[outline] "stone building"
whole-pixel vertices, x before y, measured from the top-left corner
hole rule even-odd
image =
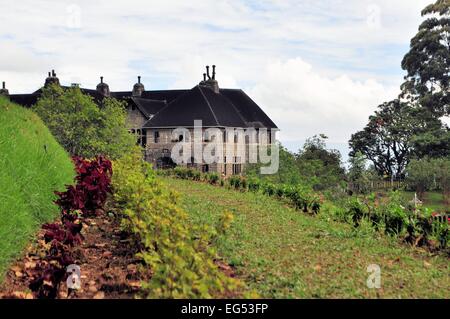
[[[220,89],[216,76],[215,66],[212,67],[212,75],[207,65],[202,82],[190,89],[182,90],[146,90],[139,75],[137,82],[131,91],[115,92],[110,90],[108,85],[102,76],[95,90],[80,88],[82,92],[93,97],[94,101],[100,103],[105,98],[111,97],[125,102],[128,120],[128,126],[131,133],[136,135],[136,141],[145,149],[145,158],[157,168],[172,167],[176,165],[173,160],[172,151],[176,145],[189,146],[193,151],[195,142],[203,147],[223,141],[221,148],[214,149],[212,153],[222,160],[209,162],[181,153],[185,160],[177,165],[193,167],[206,172],[215,172],[226,175],[240,174],[249,160],[249,153],[253,146],[258,147],[261,143],[270,144],[275,141],[275,133],[278,129],[274,123],[254,101],[243,91],[239,89]],[[17,103],[28,107],[35,104],[41,93],[42,88],[30,94],[9,94],[4,82],[0,94],[8,95],[11,100]],[[45,80],[45,85],[61,83],[53,70]],[[197,127],[194,121],[201,121],[202,127]],[[267,131],[266,135],[257,133]]]

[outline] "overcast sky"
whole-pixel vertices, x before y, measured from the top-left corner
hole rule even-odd
[[[329,146],[340,149],[345,159],[350,135],[364,126],[368,117],[378,105],[397,96],[404,73],[399,65],[421,21],[420,12],[431,0],[236,0],[94,1],[0,0],[0,81],[6,81],[10,93],[29,93],[42,86],[48,70],[55,69],[62,84],[79,83],[84,87],[94,88],[102,74],[112,90],[130,90],[140,74],[147,89],[191,88],[201,80],[205,65],[217,64],[217,78],[221,87],[244,89],[276,123],[281,130],[279,137],[282,143],[292,150],[298,150],[306,138],[322,132],[329,136]]]

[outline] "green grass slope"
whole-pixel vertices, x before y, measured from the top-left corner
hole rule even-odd
[[[31,111],[8,101],[5,97],[0,97],[0,282],[11,260],[18,256],[30,238],[42,223],[52,220],[57,216],[58,209],[53,203],[55,190],[63,190],[65,184],[72,184],[74,175],[74,168],[69,156],[56,141],[38,116]]]
[[[218,223],[223,211],[228,210],[234,213],[235,220],[227,234],[219,239],[216,244],[219,253],[227,262],[235,267],[238,277],[242,278],[250,288],[255,289],[262,297],[273,298],[450,298],[450,276],[448,259],[443,256],[434,256],[424,251],[405,246],[395,239],[371,232],[368,227],[355,232],[350,225],[334,222],[328,219],[324,210],[319,216],[314,217],[298,212],[279,201],[259,194],[238,192],[205,184],[169,178],[164,178],[164,182],[180,193],[180,203],[189,213],[194,222],[213,225]],[[381,289],[368,289],[367,284],[368,275],[367,267],[372,264],[378,264],[381,269]]]

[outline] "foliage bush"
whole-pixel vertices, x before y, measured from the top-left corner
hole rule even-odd
[[[223,222],[217,230],[204,226],[200,227],[192,224],[186,212],[178,207],[176,203],[176,195],[164,187],[157,179],[149,164],[142,161],[140,151],[135,151],[114,162],[113,188],[115,201],[118,209],[123,215],[123,227],[134,235],[143,246],[143,250],[139,253],[139,257],[153,269],[153,276],[149,282],[143,284],[143,288],[149,298],[211,298],[227,291],[233,291],[240,286],[239,281],[228,277],[218,269],[214,262],[216,255],[216,251],[211,245],[218,233],[225,231],[225,227],[229,227],[232,218],[227,212],[224,216]],[[180,168],[175,168],[172,173],[181,178],[194,179],[198,176],[191,170]]]
[[[342,211],[338,209],[333,211],[338,220],[351,221],[355,229],[359,227],[363,220],[368,220],[376,231],[383,229],[387,235],[403,237],[405,241],[416,246],[431,245],[430,239],[433,238],[439,242],[439,248],[446,249],[448,241],[448,216],[432,213],[429,209],[418,207],[408,207],[402,203],[401,197],[399,192],[394,191],[390,193],[387,198],[378,198],[373,194],[363,197],[358,197],[354,196],[349,198],[344,211],[344,216]]]
[[[135,137],[129,133],[126,127],[126,112],[123,103],[111,98],[106,98],[102,101],[100,106],[95,103],[91,97],[83,94],[78,87],[64,88],[57,85],[52,85],[43,89],[42,95],[32,108],[44,122],[58,141],[71,155],[91,158],[97,155],[104,155],[114,159],[129,151],[136,142]]]

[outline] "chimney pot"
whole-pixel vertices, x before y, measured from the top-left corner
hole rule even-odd
[[[206,66],[206,68],[207,72],[206,72],[208,79],[211,79],[209,72],[209,66]]]
[[[141,83],[141,76],[138,76],[138,83]]]
[[[9,94],[9,92],[6,88],[6,84],[3,80],[2,84],[2,88],[0,90],[0,97],[1,95],[8,96]]]
[[[103,83],[103,76],[100,77],[101,83]]]
[[[214,65],[211,67],[213,68],[212,75],[212,79],[215,80],[216,71],[215,70],[216,66]]]
[[[52,70],[52,76],[55,77],[56,77],[56,74],[54,70]]]

